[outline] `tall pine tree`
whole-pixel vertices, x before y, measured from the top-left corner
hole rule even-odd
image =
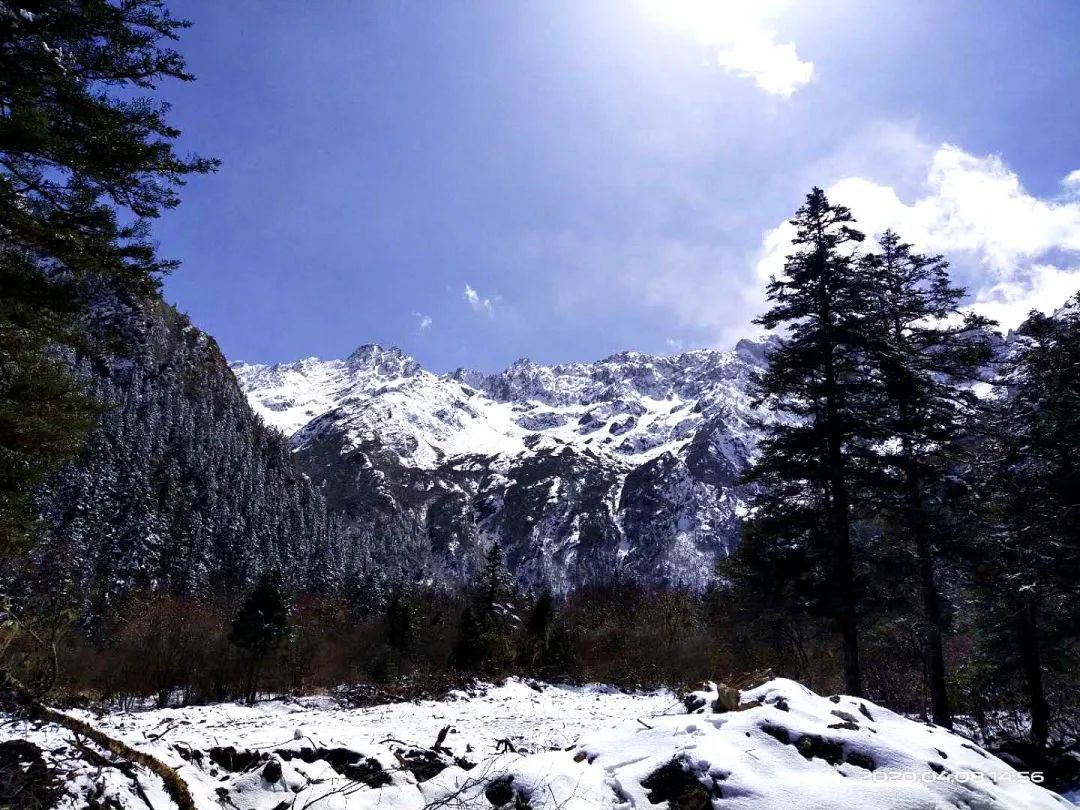
[[[70,354],[93,349],[79,321],[91,296],[103,284],[145,294],[174,263],[159,258],[150,239],[149,221],[180,202],[177,191],[187,175],[214,170],[215,161],[177,156],[172,145],[180,133],[167,120],[168,105],[149,96],[162,79],[192,80],[179,53],[166,45],[189,23],[171,18],[161,0],[82,0],[35,0],[0,10],[0,468],[0,553],[10,554],[24,547],[31,521],[27,497],[52,469],[78,450],[96,415],[95,404],[70,372]]]
[[[259,671],[266,658],[285,642],[291,634],[290,607],[288,602],[282,577],[275,569],[265,574],[245,599],[233,622],[229,640],[246,653],[247,672],[244,698],[249,705],[256,701]]]
[[[859,652],[856,576],[852,537],[852,487],[862,468],[854,440],[863,420],[866,396],[864,372],[860,364],[866,345],[868,285],[855,260],[853,251],[865,236],[853,228],[853,217],[846,207],[831,204],[822,190],[814,187],[793,220],[795,252],[788,256],[782,277],[771,280],[767,292],[772,308],[755,322],[767,328],[780,330],[780,342],[769,353],[769,367],[758,383],[757,399],[774,413],[748,479],[755,486],[743,559],[768,557],[773,550],[777,555],[803,557],[816,577],[807,583],[814,592],[811,598],[834,620],[842,642],[844,684],[848,694],[862,695],[863,689]]]
[[[873,406],[866,411],[869,429],[863,432],[876,456],[877,475],[867,477],[863,492],[870,508],[911,545],[916,564],[928,682],[934,723],[951,728],[943,648],[946,618],[937,575],[937,517],[947,505],[942,502],[949,465],[955,461],[967,418],[978,406],[970,384],[992,357],[987,319],[957,311],[964,289],[950,285],[947,263],[941,257],[918,254],[893,231],[886,231],[879,240],[879,252],[863,254],[860,269],[869,284],[869,338],[863,360],[870,377]]]
[[[1001,369],[1000,381],[1005,393],[988,409],[969,476],[975,486],[974,528],[966,534],[967,569],[979,611],[982,642],[993,662],[1016,663],[1027,693],[1033,743],[1043,748],[1049,739],[1051,711],[1045,678],[1053,658],[1072,669],[1068,652],[1080,637],[1080,521],[1076,520],[1080,504],[1080,294],[1053,317],[1034,312],[1016,333],[1016,345]]]
[[[487,553],[483,567],[473,583],[471,597],[463,612],[452,657],[454,667],[470,671],[482,670],[496,659],[507,657],[506,643],[509,626],[514,619],[511,608],[511,601],[514,595],[513,581],[507,570],[505,555],[500,544],[496,540]]]

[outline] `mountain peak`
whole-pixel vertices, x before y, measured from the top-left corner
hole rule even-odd
[[[458,566],[474,541],[457,527],[476,524],[478,536],[497,538],[509,548],[523,578],[537,577],[558,590],[608,577],[614,560],[652,581],[703,587],[716,559],[727,553],[738,534],[740,494],[737,483],[758,441],[757,416],[745,385],[761,366],[752,342],[734,352],[703,349],[672,356],[623,351],[599,361],[543,365],[523,357],[496,374],[463,369],[444,375],[431,374],[397,348],[365,343],[346,359],[269,375],[239,375],[255,410],[290,435],[295,455],[319,480],[353,482],[329,487],[336,508],[360,526],[393,512],[424,532],[433,565]]]
[[[359,370],[370,369],[385,377],[393,377],[414,376],[422,371],[421,364],[396,346],[385,347],[379,344],[371,343],[359,345],[346,359],[346,363],[350,370]]]
[[[349,360],[367,361],[371,359],[384,356],[401,357],[408,357],[398,347],[394,346],[385,347],[377,343],[365,343],[358,346],[348,357]]]

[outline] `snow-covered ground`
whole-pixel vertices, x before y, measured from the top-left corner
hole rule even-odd
[[[1015,808],[1022,810],[1071,806],[956,734],[912,721],[861,699],[818,696],[794,682],[779,679],[742,694],[745,710],[715,714],[708,702],[692,714],[670,693],[627,694],[601,687],[577,688],[533,685],[517,680],[440,700],[347,709],[329,698],[271,701],[250,708],[233,704],[79,717],[176,767],[191,788],[199,807],[262,810],[300,809],[483,810],[501,806],[539,810],[644,809],[667,802],[684,810],[739,808]],[[128,774],[74,757],[71,735],[54,727],[11,722],[0,726],[0,739],[26,739],[41,747],[55,764],[68,770],[66,808],[86,807],[94,794],[100,806],[137,808],[170,806],[154,776],[139,773],[137,788]]]

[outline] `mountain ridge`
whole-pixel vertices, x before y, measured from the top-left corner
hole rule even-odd
[[[587,408],[628,394],[660,401],[692,400],[699,397],[705,387],[738,359],[750,366],[763,367],[767,341],[740,340],[733,350],[698,349],[669,355],[627,351],[618,352],[596,361],[543,364],[521,357],[501,371],[487,372],[461,367],[443,374],[432,373],[400,348],[365,342],[345,358],[325,360],[315,357],[273,364],[230,362],[230,366],[254,407],[267,423],[289,436],[297,434],[303,427],[358,394],[386,394],[390,384],[419,377],[447,386],[457,383],[471,390],[463,392],[468,398],[480,394],[497,403],[567,408],[573,406]],[[544,431],[554,425],[539,425],[524,430]],[[658,365],[666,374],[652,374]],[[619,375],[620,368],[634,373]]]
[[[747,392],[751,379],[764,367],[767,342],[745,340],[729,351],[703,349],[674,355],[621,352],[595,362],[542,365],[522,358],[498,373],[462,369],[436,376],[398,348],[364,344],[343,360],[308,359],[275,365],[232,363],[231,367],[254,410],[291,438],[294,455],[313,480],[323,485],[331,507],[358,525],[403,518],[420,538],[415,549],[423,574],[439,579],[449,570],[462,574],[489,543],[498,539],[522,582],[565,590],[626,575],[659,584],[706,585],[718,557],[726,555],[737,541],[742,498],[739,480],[755,450],[760,417]]]

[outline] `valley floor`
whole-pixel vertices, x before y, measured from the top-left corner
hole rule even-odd
[[[716,693],[695,693],[703,705],[692,713],[670,692],[628,694],[603,687],[557,687],[512,679],[503,684],[450,694],[446,699],[348,709],[329,697],[267,701],[252,707],[231,704],[137,712],[75,715],[175,767],[189,785],[199,807],[244,810],[369,810],[486,810],[504,806],[522,810],[641,810],[666,802],[683,809],[770,808],[1059,808],[1072,806],[957,735],[903,718],[874,704],[845,697],[820,697],[792,681],[776,680],[742,694],[745,710],[718,714],[710,708]],[[0,740],[32,742],[63,776],[61,807],[165,808],[171,805],[155,777],[107,766],[105,758],[86,757],[66,730],[11,720],[0,727]]]

